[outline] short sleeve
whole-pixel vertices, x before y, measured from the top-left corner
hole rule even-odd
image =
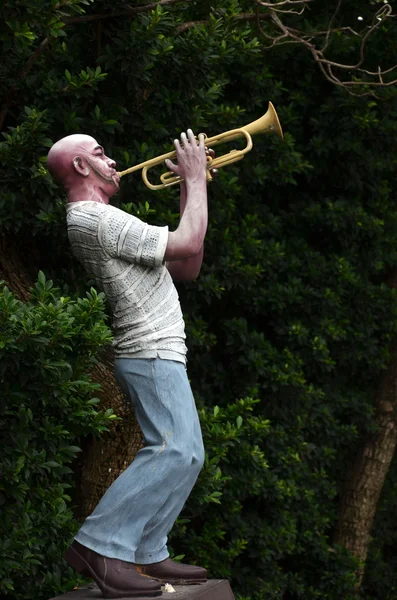
[[[151,226],[145,223],[136,217],[128,214],[121,210],[107,205],[107,209],[104,213],[99,223],[98,234],[99,241],[106,253],[113,257],[118,257],[129,262],[134,262],[151,267],[158,267],[162,265],[168,241],[168,227],[163,227]]]

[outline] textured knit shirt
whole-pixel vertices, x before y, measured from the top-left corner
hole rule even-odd
[[[151,226],[113,206],[90,201],[81,201],[67,204],[67,217],[68,235],[74,255],[81,262],[88,273],[92,275],[105,294],[112,308],[113,320],[114,345],[116,356],[121,357],[146,358],[161,358],[186,362],[186,353],[184,323],[178,296],[170,274],[163,261],[168,239],[168,227]]]

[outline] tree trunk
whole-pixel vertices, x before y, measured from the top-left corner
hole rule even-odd
[[[397,425],[396,421],[397,407],[397,352],[393,356],[393,360],[382,379],[377,396],[377,407],[376,420],[378,433],[364,442],[355,460],[349,469],[340,506],[338,521],[334,541],[348,549],[361,560],[364,565],[367,555],[373,522],[378,502],[395,450],[397,439]],[[364,573],[364,567],[359,571],[359,584]]]
[[[376,513],[377,506],[390,465],[393,458],[397,442],[397,348],[393,348],[391,361],[386,371],[382,374],[375,400],[377,433],[363,441],[359,451],[348,470],[340,505],[337,525],[334,537],[334,542],[342,545],[360,559],[362,565],[358,573],[358,590],[362,582],[374,518]],[[397,272],[393,272],[388,282],[391,287],[397,287]]]
[[[118,386],[113,373],[113,365],[114,359],[113,352],[108,348],[92,372],[93,380],[101,384],[101,390],[98,395],[101,400],[100,406],[105,409],[111,407],[122,420],[116,422],[108,433],[103,434],[98,438],[87,440],[83,445],[82,459],[77,490],[77,506],[76,517],[84,518],[91,513],[104,493],[113,482],[129,465],[142,445],[142,433],[136,421],[133,409],[128,407],[123,394]]]
[[[135,418],[133,410],[127,408],[123,394],[118,386],[113,373],[113,356],[111,349],[107,348],[92,371],[93,380],[101,385],[101,390],[98,395],[101,399],[100,408],[105,409],[111,407],[122,420],[115,422],[111,430],[98,438],[94,438],[80,441],[83,451],[77,470],[76,501],[76,517],[84,518],[92,511],[106,490],[116,478],[132,461],[141,446],[142,435]],[[36,274],[32,275],[27,269],[23,257],[19,256],[16,244],[11,240],[4,238],[0,238],[0,280],[5,281],[6,285],[20,300],[25,301],[29,298],[29,288],[33,285]],[[32,248],[27,254],[31,255]]]
[[[2,236],[0,239],[0,281],[4,281],[8,288],[22,301],[26,301],[29,296],[29,288],[33,285],[33,281],[26,269],[23,263],[19,257],[14,244]]]

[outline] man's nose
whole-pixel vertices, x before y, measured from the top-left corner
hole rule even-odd
[[[116,163],[113,159],[109,158],[107,158],[107,162],[109,166],[109,167],[114,168],[116,168]]]

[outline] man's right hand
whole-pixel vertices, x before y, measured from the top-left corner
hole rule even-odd
[[[183,132],[180,137],[180,142],[177,138],[174,142],[178,164],[175,164],[167,158],[165,162],[168,169],[185,180],[187,186],[196,182],[206,180],[206,170],[207,164],[204,140],[204,135],[200,133],[198,145],[192,130],[188,128],[187,135]]]

